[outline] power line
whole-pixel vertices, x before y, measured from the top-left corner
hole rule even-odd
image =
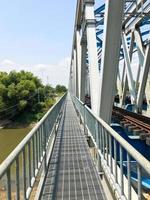
[[[14,115],[10,115],[13,114],[16,110],[17,112],[17,108],[15,108],[15,109],[6,113],[2,115],[0,115],[0,119],[1,119],[9,115],[11,116],[7,118],[10,118]]]
[[[19,105],[19,103],[16,104],[5,109],[1,109],[0,112],[0,113],[11,109]],[[31,99],[32,98],[37,94],[38,90],[37,90],[34,95],[33,95],[27,99],[25,100],[27,101]]]

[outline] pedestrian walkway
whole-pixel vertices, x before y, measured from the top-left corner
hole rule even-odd
[[[77,200],[104,200],[105,198],[104,192],[101,185],[98,173],[95,166],[89,151],[88,145],[85,137],[80,125],[72,101],[68,95],[65,105],[64,111],[58,131],[52,154],[49,165],[48,170],[44,184],[42,193],[41,198],[43,200]]]

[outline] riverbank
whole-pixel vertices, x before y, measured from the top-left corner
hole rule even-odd
[[[11,123],[11,120],[0,120],[0,129],[5,128],[3,127],[8,126],[6,125]]]
[[[9,129],[14,129],[27,128],[28,127],[32,129],[32,128],[38,123],[34,121],[30,123],[25,123],[15,122],[11,120],[0,120],[0,129],[6,129],[4,128]]]
[[[16,129],[27,128],[27,127],[32,129],[37,123],[35,122],[31,122],[30,124],[26,123],[12,122],[14,121],[9,120],[9,124],[8,122],[5,126],[2,127],[5,129]]]

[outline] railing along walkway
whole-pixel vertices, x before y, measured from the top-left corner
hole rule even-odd
[[[42,193],[41,198],[43,200],[49,199],[80,200],[101,200],[106,199],[99,179],[99,176],[92,159],[89,151],[86,139],[82,131],[72,102],[70,98],[71,97],[67,97],[66,103],[63,115],[59,126],[57,135],[49,165],[48,170],[44,184]]]

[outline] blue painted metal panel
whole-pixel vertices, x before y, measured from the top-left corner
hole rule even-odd
[[[111,127],[123,138],[130,144],[138,151],[147,159],[150,160],[150,146],[146,145],[145,141],[143,141],[139,139],[132,139],[129,137],[128,137],[127,133],[120,125],[116,124],[112,124]],[[124,160],[126,160],[126,152],[124,152]],[[117,147],[118,149],[118,156],[119,154],[119,146]],[[118,159],[119,161],[119,156]]]
[[[139,152],[147,159],[150,160],[150,147],[147,145],[146,145],[145,141],[143,141],[139,139],[132,139],[127,136],[127,134],[123,128],[118,124],[112,124],[111,127],[123,138],[130,144]],[[131,159],[131,180],[136,183],[135,185],[137,185],[138,180],[137,173],[137,167],[136,169],[137,164],[135,160],[132,157]],[[150,189],[150,179],[144,171],[142,174],[142,186],[147,189]],[[125,175],[127,175],[127,153],[123,148],[123,170]],[[118,164],[119,166],[120,158],[119,145],[117,142],[117,158]],[[113,147],[114,141],[112,137],[112,148],[113,158],[114,156],[114,145]]]
[[[103,4],[103,5],[96,9],[94,12],[95,15],[99,14],[103,11],[105,10],[105,4]]]

